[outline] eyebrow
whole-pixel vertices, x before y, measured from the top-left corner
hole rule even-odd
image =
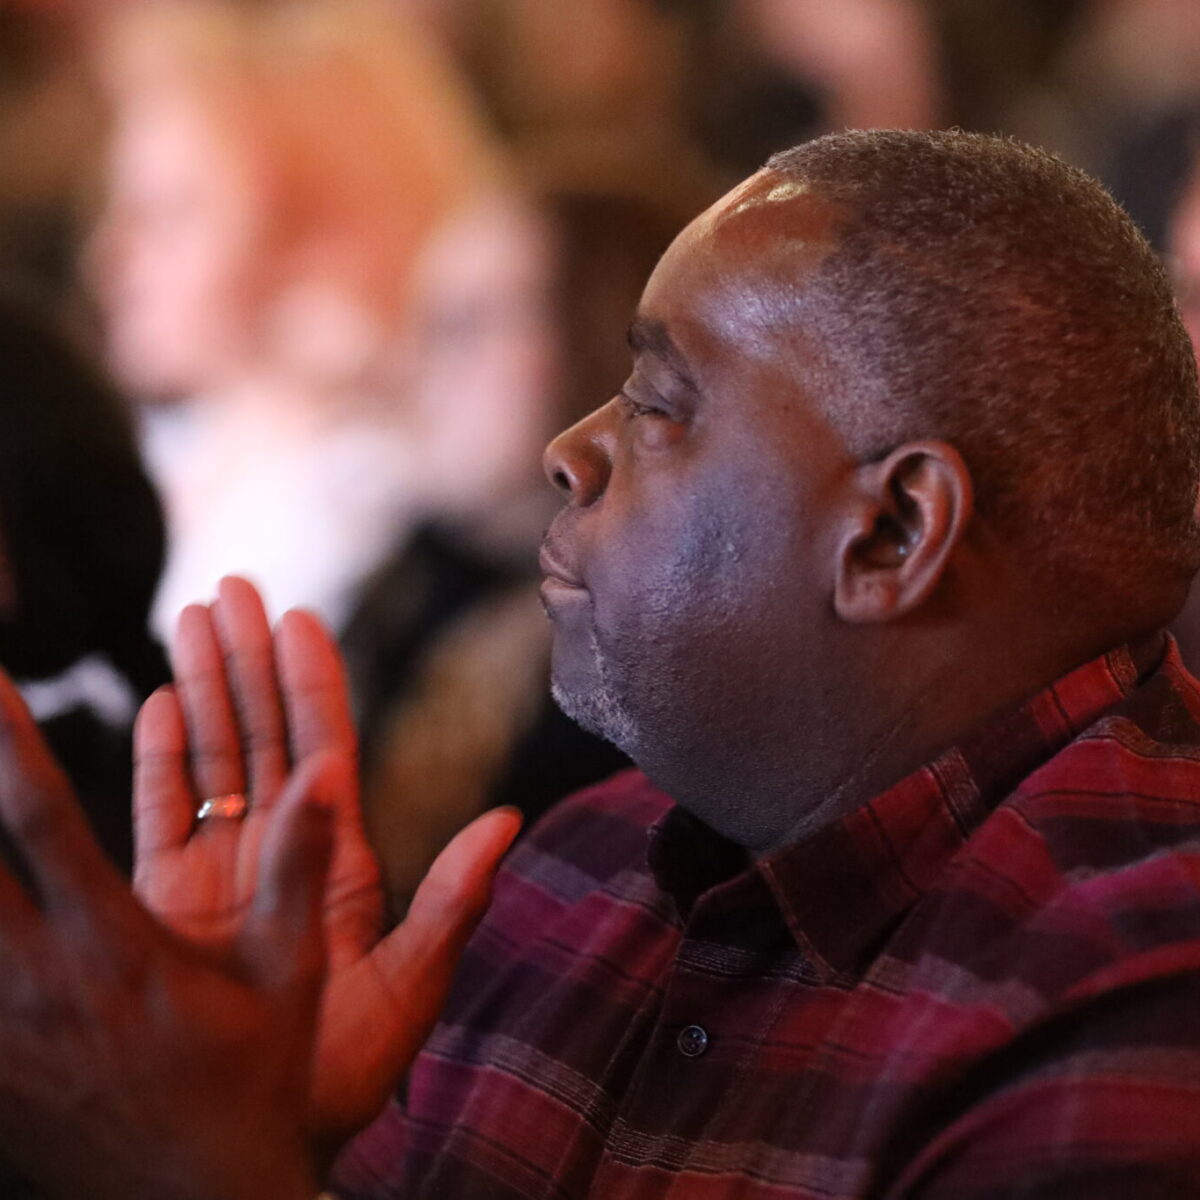
[[[629,325],[626,336],[629,348],[635,355],[643,353],[652,355],[669,365],[688,388],[694,392],[700,391],[684,357],[662,322],[649,318],[638,316]]]

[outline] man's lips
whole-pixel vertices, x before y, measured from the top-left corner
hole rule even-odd
[[[543,546],[539,556],[539,564],[544,577],[542,588],[544,592],[548,588],[558,589],[565,588],[580,591],[585,590],[583,583],[572,571],[561,563],[547,547]]]

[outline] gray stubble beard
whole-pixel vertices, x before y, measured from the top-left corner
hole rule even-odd
[[[589,648],[595,669],[596,684],[584,694],[569,692],[552,682],[551,695],[564,713],[587,731],[610,742],[626,753],[631,754],[637,743],[638,725],[612,682],[594,628],[589,631]]]

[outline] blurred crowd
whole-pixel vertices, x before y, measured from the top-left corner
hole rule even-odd
[[[837,127],[962,127],[1010,134],[1055,149],[1108,182],[1173,266],[1184,311],[1200,332],[1200,178],[1194,167],[1200,108],[1200,7],[1192,0],[117,0],[0,1],[0,346],[61,342],[61,352],[15,370],[5,349],[0,421],[31,432],[1,445],[0,652],[51,720],[84,712],[123,739],[134,703],[166,675],[157,648],[187,601],[209,595],[220,574],[237,571],[261,584],[274,615],[294,604],[319,610],[346,649],[364,749],[365,811],[399,912],[429,857],[464,820],[491,802],[515,802],[531,813],[620,764],[614,753],[579,732],[547,702],[548,631],[536,601],[536,544],[555,502],[537,467],[545,439],[614,393],[624,378],[624,333],[643,281],[677,229],[775,150]],[[60,529],[94,531],[25,562],[26,523],[47,512]],[[87,398],[88,416],[31,400],[42,393]],[[120,769],[107,768],[91,791],[121,794]],[[22,656],[36,626],[55,654]],[[106,835],[118,858],[126,854],[119,827]]]

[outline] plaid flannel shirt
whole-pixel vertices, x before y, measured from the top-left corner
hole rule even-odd
[[[357,1198],[782,1200],[786,1198],[1178,1197],[1200,1195],[1200,692],[1171,643],[1151,646],[1148,665],[1123,648],[1083,666],[838,822],[755,863],[630,772],[563,803],[517,848],[497,883],[492,909],[470,945],[447,1010],[398,1098],[344,1153],[334,1177],[344,1195]]]

